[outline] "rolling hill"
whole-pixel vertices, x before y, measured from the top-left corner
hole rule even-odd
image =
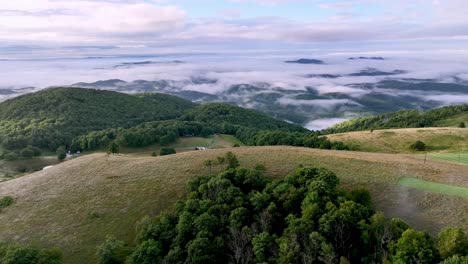
[[[459,225],[467,229],[468,225],[466,197],[438,193],[401,185],[400,178],[407,177],[452,186],[467,188],[468,167],[441,161],[432,161],[424,164],[422,159],[411,155],[334,151],[279,146],[275,147],[249,147],[183,153],[161,157],[109,156],[105,154],[92,154],[68,161],[45,171],[38,172],[0,184],[0,194],[14,197],[14,204],[0,212],[0,240],[28,243],[42,247],[58,247],[63,250],[65,263],[93,263],[96,246],[104,241],[109,234],[131,244],[135,237],[135,224],[145,215],[153,216],[173,207],[174,202],[185,195],[185,186],[189,179],[206,174],[208,169],[203,166],[203,161],[222,155],[228,150],[233,151],[239,158],[243,166],[253,167],[257,164],[266,165],[268,177],[282,177],[291,172],[299,164],[324,167],[332,170],[339,176],[344,188],[363,186],[369,189],[376,208],[383,211],[390,217],[400,217],[421,229],[436,233],[443,227]]]
[[[400,69],[401,65],[393,69],[369,68],[355,69],[346,73],[326,72],[314,72],[312,63],[310,71],[294,77],[296,81],[300,80],[301,84],[294,89],[267,81],[258,83],[251,83],[240,80],[236,83],[230,84],[223,89],[219,89],[223,79],[217,79],[211,76],[193,76],[180,80],[163,79],[154,81],[142,80],[127,82],[120,80],[103,80],[91,83],[79,83],[74,86],[89,88],[103,89],[129,93],[157,92],[175,95],[198,103],[223,102],[260,111],[272,117],[289,121],[293,123],[305,126],[314,120],[340,117],[345,118],[367,115],[381,114],[409,109],[417,109],[426,110],[444,106],[454,101],[446,98],[466,97],[468,93],[467,82],[446,83],[441,80],[407,78],[407,70]],[[342,85],[343,79],[350,80],[342,88],[337,90],[328,88],[331,83]],[[376,77],[375,82],[369,80],[363,83],[363,77]],[[296,62],[290,67],[308,66]],[[318,83],[313,86],[303,86],[307,83]],[[372,57],[363,57],[362,59],[376,59]],[[323,129],[320,127],[309,126],[314,129]]]
[[[235,106],[221,103],[208,103],[197,107],[183,116],[180,120],[191,121],[195,121],[219,126],[224,124],[231,126],[239,126],[258,129],[259,130],[280,130],[296,132],[307,132],[308,130],[298,125],[289,123],[276,119],[272,118],[254,110],[251,110]]]
[[[354,148],[362,151],[388,153],[414,153],[414,151],[410,150],[409,146],[418,140],[424,142],[427,146],[427,151],[432,152],[453,152],[468,151],[468,129],[464,128],[446,127],[434,127],[430,128],[413,128],[393,129],[375,130],[371,133],[370,131],[360,131],[332,134],[326,136],[331,140],[340,141]]]
[[[463,122],[468,123],[468,105],[457,105],[455,106],[449,106],[426,111],[412,110],[406,110],[379,115],[362,117],[343,122],[332,127],[324,131],[326,133],[339,133],[353,131],[357,131],[377,129],[400,128],[416,128],[423,127],[446,126],[456,126]]]
[[[0,141],[5,148],[14,150],[21,149],[28,145],[33,145],[41,148],[55,151],[58,146],[69,144],[74,137],[91,131],[109,128],[126,127],[134,126],[143,122],[173,119],[194,108],[196,104],[178,97],[162,94],[153,94],[131,95],[108,91],[74,88],[52,88],[21,96],[0,103]]]
[[[25,95],[0,103],[0,156],[2,156],[2,148],[10,151],[14,151],[18,153],[29,145],[49,151],[55,151],[59,145],[73,148],[73,141],[81,136],[87,136],[92,132],[99,132],[99,140],[111,133],[117,134],[116,129],[128,131],[133,134],[144,135],[146,141],[156,142],[155,138],[171,132],[179,134],[175,129],[183,130],[187,126],[196,126],[200,129],[206,128],[200,135],[208,136],[212,127],[216,127],[219,133],[235,134],[235,128],[242,127],[255,130],[276,130],[308,132],[300,126],[275,119],[258,112],[231,105],[216,103],[199,105],[178,97],[166,94],[150,93],[132,95],[108,91],[78,88],[53,88],[34,93]],[[184,134],[192,134],[188,132],[180,132]],[[174,129],[168,132],[168,127]],[[150,126],[153,130],[149,133]]]

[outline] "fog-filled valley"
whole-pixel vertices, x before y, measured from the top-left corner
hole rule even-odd
[[[0,5],[0,264],[255,264],[407,264],[468,264],[468,15],[468,0],[170,0],[3,0]]]
[[[68,86],[112,90],[127,93],[161,92],[178,96],[198,103],[213,102],[224,102],[261,111],[273,117],[301,125],[309,129],[318,130],[357,116],[397,111],[404,109],[429,109],[447,105],[468,103],[468,71],[465,66],[468,59],[468,52],[439,51],[435,57],[428,52],[406,51],[379,51],[367,52],[339,50],[323,51],[313,50],[290,53],[281,51],[210,53],[195,53],[151,55],[112,55],[96,56],[88,54],[74,57],[29,58],[12,56],[0,61],[0,101],[23,94],[54,86]]]

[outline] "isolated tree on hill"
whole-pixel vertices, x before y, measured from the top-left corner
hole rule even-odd
[[[173,148],[163,147],[162,149],[161,147],[160,154],[162,156],[176,154],[176,150]]]
[[[465,122],[460,122],[459,127],[460,128],[466,128],[466,126]]]
[[[66,150],[64,146],[61,146],[57,148],[56,152],[58,160],[62,160],[61,161],[65,159],[66,157]]]
[[[212,160],[206,160],[203,162],[204,166],[209,168],[209,173],[211,176],[212,169],[212,165],[213,167],[214,161]]]
[[[112,141],[109,146],[109,153],[112,153],[114,156],[114,154],[118,154],[120,150],[120,146],[116,143],[118,142]]]
[[[412,150],[419,151],[425,151],[426,149],[426,144],[424,142],[417,140],[419,141],[417,141],[410,146],[411,151]]]
[[[225,159],[228,166],[226,167],[234,169],[240,166],[239,160],[237,158],[232,152],[227,152],[225,156]]]

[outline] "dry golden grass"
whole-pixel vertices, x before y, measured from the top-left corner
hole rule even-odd
[[[396,129],[376,130],[372,132],[368,131],[349,132],[337,134],[327,135],[328,139],[342,141],[347,144],[351,145],[358,146],[359,150],[372,152],[393,153],[411,153],[409,146],[418,140],[423,141],[428,147],[428,151],[439,152],[452,152],[468,150],[468,129],[464,128],[444,127],[440,128],[418,128]]]
[[[364,186],[370,189],[377,209],[384,211],[388,216],[401,217],[419,229],[437,232],[443,227],[449,225],[459,225],[468,230],[468,204],[466,198],[426,192],[419,190],[402,187],[397,183],[400,177],[415,177],[441,183],[468,187],[468,166],[453,164],[442,161],[432,161],[424,165],[422,160],[411,155],[332,151],[278,146],[276,147],[245,147],[182,153],[170,156],[137,158],[129,156],[108,156],[104,154],[93,154],[65,162],[50,169],[9,181],[0,183],[0,195],[9,195],[15,199],[15,203],[0,213],[0,239],[34,244],[43,247],[60,247],[64,253],[65,263],[93,263],[95,249],[109,234],[130,243],[134,240],[134,224],[146,215],[156,215],[162,211],[170,209],[174,202],[184,196],[187,181],[208,171],[202,164],[204,160],[211,159],[224,154],[228,150],[233,151],[239,158],[243,166],[250,167],[260,163],[267,167],[267,177],[281,177],[293,171],[298,164],[326,167],[334,171],[340,177],[343,187],[350,188]]]

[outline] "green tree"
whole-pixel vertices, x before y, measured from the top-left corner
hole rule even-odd
[[[468,264],[468,256],[461,256],[455,255],[453,256],[448,258],[441,262],[440,264]]]
[[[459,122],[461,123],[457,126],[460,128],[466,128],[466,126],[465,122]]]
[[[20,151],[20,155],[25,158],[30,158],[34,157],[35,153],[33,149],[31,148],[33,147],[27,147],[25,148]]]
[[[62,254],[59,250],[55,249],[38,250],[38,249],[26,246],[20,245],[10,245],[4,242],[0,242],[0,263],[5,264],[60,264],[62,259]]]
[[[59,146],[61,147],[58,147],[56,151],[57,159],[61,161],[65,159],[66,157],[66,150],[64,146]]]
[[[13,152],[5,152],[7,153],[3,154],[3,158],[8,161],[13,161],[18,159],[18,154],[16,154],[16,153],[12,151]]]
[[[440,232],[438,242],[438,247],[440,255],[445,259],[450,257],[454,255],[458,255],[462,256],[468,254],[468,238],[465,234],[463,228],[446,228]]]
[[[416,141],[416,142],[411,145],[410,144],[410,149],[416,151],[425,151],[426,149],[426,144],[424,142],[420,141]]]
[[[276,252],[275,248],[277,248],[276,241],[275,243],[276,237],[275,235],[271,235],[267,232],[263,232],[253,237],[252,242],[254,255],[257,263],[263,263],[270,262],[271,259],[274,259]]]
[[[98,247],[96,254],[98,260],[98,264],[114,264],[123,263],[124,259],[124,244],[123,242],[118,240],[113,237],[108,237],[105,242]]]
[[[204,237],[197,237],[188,244],[188,252],[187,263],[192,264],[204,264],[217,263],[216,252],[216,242],[211,239]]]
[[[6,208],[7,207],[13,204],[14,201],[12,197],[8,196],[7,196],[0,198],[0,209]]]
[[[176,150],[173,148],[164,147],[160,149],[160,155],[162,156],[176,154]]]
[[[38,259],[39,250],[31,248],[20,246],[13,246],[15,247],[9,249],[2,260],[2,264],[26,264],[37,263]]]
[[[133,264],[146,264],[161,263],[162,259],[162,254],[161,243],[157,241],[151,240],[147,240],[138,245],[134,251],[130,256],[128,260],[128,263]]]
[[[395,254],[393,258],[394,263],[408,264],[411,263],[417,264],[421,263],[422,264],[426,263],[428,264],[437,262],[438,258],[438,253],[435,247],[433,239],[426,233],[416,231],[412,229],[407,229],[402,235],[396,244],[395,249]]]
[[[369,191],[366,189],[362,187],[360,187],[355,189],[350,192],[351,200],[364,206],[370,208],[372,208],[371,196]]]
[[[39,253],[38,257],[37,264],[58,264],[62,263],[62,253],[60,250],[56,249],[52,249],[48,250],[44,250]]]
[[[227,152],[225,156],[225,159],[227,164],[227,168],[235,169],[236,168],[240,166],[239,160],[237,158],[235,154],[231,152]]]
[[[112,153],[114,156],[114,154],[118,154],[120,151],[120,147],[118,143],[116,141],[112,141],[109,146],[109,153]]]

